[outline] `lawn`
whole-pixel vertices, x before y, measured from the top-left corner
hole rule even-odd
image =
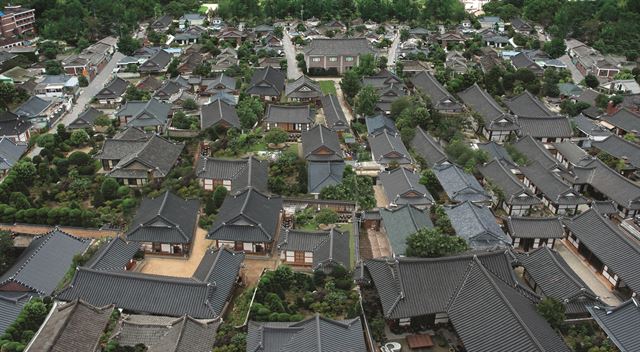
[[[324,95],[325,94],[336,94],[336,89],[334,81],[328,80],[324,81],[319,81],[320,87]]]

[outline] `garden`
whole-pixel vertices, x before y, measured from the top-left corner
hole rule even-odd
[[[250,310],[250,319],[256,321],[277,321],[282,322],[299,321],[316,313],[332,319],[350,319],[360,315],[359,294],[353,289],[353,281],[348,271],[341,267],[337,267],[328,275],[321,271],[316,271],[313,275],[301,272],[294,272],[289,266],[280,266],[274,271],[268,271],[260,279],[253,304]]]

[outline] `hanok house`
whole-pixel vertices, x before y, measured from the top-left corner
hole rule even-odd
[[[383,187],[387,202],[387,206],[394,207],[406,204],[410,204],[422,208],[427,207],[434,203],[434,199],[425,186],[420,183],[420,173],[408,170],[402,166],[390,171],[381,171],[378,177]]]
[[[178,82],[174,80],[169,80],[162,84],[162,86],[153,94],[153,98],[158,100],[162,102],[173,102],[182,92],[186,87],[184,87]]]
[[[138,72],[142,74],[157,74],[161,73],[166,72],[168,66],[173,58],[171,54],[164,50],[158,50],[152,57],[147,60],[138,68]]]
[[[517,265],[524,267],[523,277],[527,284],[531,287],[534,292],[542,297],[548,297],[556,300],[565,306],[565,314],[568,319],[584,318],[588,318],[589,314],[586,306],[591,306],[597,304],[603,304],[595,294],[580,278],[565,261],[559,253],[554,250],[544,246],[527,253],[515,253]]]
[[[433,228],[434,226],[430,219],[428,212],[413,205],[406,204],[392,208],[381,208],[379,212],[381,219],[381,223],[380,227],[386,234],[394,256],[405,256],[407,238],[421,229],[426,228]]]
[[[617,346],[620,351],[634,351],[640,349],[640,337],[634,327],[640,326],[640,302],[636,296],[614,307],[610,307],[605,305],[598,305],[588,306],[587,308],[593,318],[597,323],[605,332],[611,341]]]
[[[299,102],[306,102],[310,103],[317,104],[323,95],[322,91],[318,83],[305,75],[303,75],[296,80],[291,82],[287,82],[285,88],[285,95],[290,101]]]
[[[338,134],[323,125],[316,125],[307,131],[303,132],[301,137],[303,154],[306,161],[311,162],[320,162],[343,161],[343,154],[338,136]]]
[[[395,133],[391,133],[384,129],[383,131],[374,135],[370,135],[368,140],[371,150],[373,160],[379,164],[383,169],[393,163],[397,163],[399,165],[407,165],[413,163],[410,155],[403,143],[399,134]]]
[[[530,136],[525,136],[516,141],[513,145],[515,149],[526,157],[528,161],[537,161],[544,169],[556,172],[567,171],[561,164],[562,162],[561,158],[554,157],[544,144]]]
[[[513,98],[506,100],[505,104],[516,117],[520,128],[519,134],[523,136],[530,136],[545,143],[561,142],[572,137],[573,131],[569,121],[566,117],[556,115],[547,108],[544,103],[527,91]]]
[[[637,269],[637,264],[640,260],[640,245],[626,233],[611,221],[605,218],[592,208],[583,213],[564,221],[567,231],[567,241],[571,244],[567,246],[587,261],[590,266],[610,284],[609,288],[615,291],[624,298],[629,298],[635,293],[640,292],[640,273]]]
[[[228,191],[235,192],[241,191],[248,187],[251,187],[265,193],[268,189],[267,185],[268,175],[268,162],[259,160],[254,157],[250,157],[245,159],[227,159],[202,157],[197,160],[195,172],[201,186],[208,191],[213,191],[219,186],[225,187]]]
[[[25,143],[15,143],[10,139],[3,136],[0,140],[0,177],[6,175],[11,168],[17,163],[29,146]]]
[[[280,239],[277,247],[280,253],[280,259],[283,264],[299,267],[308,268],[312,270],[321,270],[329,273],[336,266],[340,266],[350,271],[352,265],[350,257],[350,235],[348,231],[342,232],[332,227],[330,231],[311,232],[288,229],[282,229]]]
[[[82,129],[86,129],[93,130],[97,132],[106,132],[107,126],[97,126],[95,123],[99,116],[106,116],[104,113],[92,107],[89,107],[79,114],[78,117],[67,126],[67,129],[71,130]]]
[[[535,196],[532,191],[525,186],[505,165],[496,159],[495,159],[478,168],[483,177],[483,184],[489,189],[495,186],[493,200],[494,206],[502,208],[508,215],[521,216],[526,214],[532,211],[534,207],[538,207],[542,205],[542,201]]]
[[[213,127],[213,128],[222,127],[226,129],[231,128],[241,129],[241,125],[235,106],[221,99],[217,99],[201,107],[200,118],[201,130]]]
[[[272,251],[274,242],[278,237],[281,221],[282,198],[274,196],[268,196],[252,188],[248,188],[235,194],[228,194],[207,236],[208,239],[214,240],[214,246],[219,248],[228,247],[243,251],[252,254],[269,255]]]
[[[376,135],[386,130],[387,131],[393,134],[397,134],[398,132],[394,122],[390,117],[383,114],[377,114],[377,115],[365,117],[365,122],[367,129],[368,135]]]
[[[138,242],[143,252],[158,254],[188,255],[197,225],[198,212],[201,204],[198,199],[185,200],[167,190],[163,195],[153,198],[144,198],[125,236],[128,241]]]
[[[445,162],[440,164],[433,166],[432,170],[451,202],[458,203],[469,201],[479,203],[491,203],[491,198],[473,175],[467,173],[459,167],[448,162]]]
[[[445,211],[457,236],[463,238],[468,243],[470,248],[476,250],[483,250],[495,248],[505,248],[510,246],[512,242],[511,237],[507,236],[498,224],[494,215],[488,207],[468,201],[463,203],[446,207]]]
[[[129,84],[130,83],[117,76],[109,82],[105,87],[96,94],[95,99],[102,105],[113,105],[121,103],[124,94]]]
[[[523,183],[536,195],[541,197],[543,203],[553,214],[575,214],[581,205],[585,206],[589,203],[588,199],[575,190],[557,174],[545,168],[537,161],[533,161],[529,165],[519,167],[524,177]]]
[[[89,259],[84,266],[91,269],[113,271],[124,271],[134,269],[136,262],[134,258],[140,249],[138,242],[127,242],[120,237],[115,237],[99,247],[98,251]]]
[[[245,254],[230,251],[226,249],[215,249],[206,251],[192,277],[181,278],[126,271],[108,271],[79,267],[70,285],[58,294],[57,299],[63,301],[69,301],[80,299],[90,304],[98,306],[114,303],[117,308],[125,312],[159,316],[180,317],[187,315],[197,319],[218,319],[225,313],[231,294],[239,281],[240,271]]]
[[[623,176],[617,171],[612,169],[599,159],[594,157],[594,158],[584,160],[578,165],[574,166],[572,170],[576,177],[569,177],[568,181],[573,184],[574,189],[589,192],[600,199],[605,198],[613,201],[618,211],[619,217],[623,218],[635,216],[640,213],[640,186]]]
[[[14,265],[5,272],[0,278],[0,292],[4,293],[13,292],[31,293],[35,295],[48,296],[52,294],[69,269],[75,255],[84,253],[90,245],[90,240],[78,238],[56,229],[51,232],[35,237],[29,245],[22,253]]]
[[[291,134],[295,134],[296,135],[309,130],[314,123],[314,113],[308,105],[299,105],[295,106],[289,105],[276,105],[272,104],[267,107],[266,116],[263,123],[266,129],[279,128]]]
[[[269,66],[265,68],[255,70],[251,78],[250,84],[246,91],[247,94],[251,96],[258,97],[263,100],[269,102],[278,102],[285,89],[286,74]]]
[[[479,143],[475,144],[478,149],[485,151],[489,155],[489,159],[495,159],[504,164],[510,166],[515,166],[516,164],[511,157],[505,147],[492,141],[491,142]]]
[[[483,134],[487,139],[498,142],[504,142],[511,134],[516,132],[519,128],[516,117],[506,113],[490,95],[476,84],[474,85],[459,93],[459,96],[466,105],[476,113],[480,115],[482,122],[479,127],[478,133]]]
[[[171,105],[166,103],[161,102],[154,98],[153,98],[148,101],[127,101],[115,114],[122,126],[142,128],[146,130],[152,130],[159,133],[163,133],[166,129],[169,123],[169,117],[171,110]]]
[[[156,19],[155,21],[151,23],[150,28],[154,30],[155,31],[163,32],[167,31],[169,27],[173,22],[173,17],[170,15],[165,15]]]
[[[533,72],[536,76],[541,77],[545,71],[541,67],[524,52],[521,52],[510,58],[511,64],[516,70],[521,69],[525,69]]]
[[[341,183],[346,165],[344,161],[340,160],[341,161],[333,161],[309,162],[307,165],[307,179],[308,193],[313,195],[317,198],[323,188]]]
[[[608,154],[624,162],[624,168],[621,170],[624,175],[628,177],[634,172],[640,169],[640,145],[626,140],[616,135],[612,135],[600,141],[593,141],[592,146],[594,149]]]
[[[114,309],[114,304],[97,307],[77,299],[69,303],[59,302],[54,302],[50,313],[24,350],[25,351],[69,351],[73,350],[80,351],[95,351],[107,329]]]
[[[564,238],[564,231],[562,223],[558,217],[527,217],[509,216],[506,221],[508,232],[513,241],[512,245],[514,249],[526,252],[545,246],[549,248],[554,248],[557,240]]]
[[[128,136],[129,133],[124,133],[111,139],[106,139],[101,149],[93,158],[100,160],[103,168],[107,175],[115,178],[121,183],[134,187],[140,187],[150,182],[161,182],[177,162],[184,147],[184,143],[174,143],[157,135],[149,135],[139,132],[139,136],[133,138]]]
[[[511,267],[511,257],[503,250],[496,251],[484,251],[473,254],[460,254],[452,256],[433,258],[410,258],[404,257],[367,259],[361,263],[360,268],[356,269],[356,275],[362,275],[356,279],[362,287],[374,287],[379,296],[382,307],[382,314],[388,325],[406,327],[425,328],[450,321],[447,313],[449,302],[463,281],[471,263],[476,258],[498,277],[496,280],[507,283],[514,288],[518,282]]]
[[[193,89],[201,96],[213,96],[220,93],[235,95],[238,94],[236,78],[227,75],[223,73],[213,78],[189,77],[189,83],[193,85]]]
[[[411,148],[415,154],[418,162],[423,168],[430,168],[447,160],[447,156],[442,147],[429,133],[424,131],[421,127],[417,126],[415,135],[414,136],[410,143]]]
[[[353,67],[359,65],[360,56],[367,54],[375,55],[375,52],[371,48],[366,38],[345,38],[343,39],[313,39],[304,51],[304,55],[307,68],[311,72],[325,72],[329,73],[342,74]]]
[[[30,98],[14,110],[14,113],[22,118],[32,122],[34,127],[39,128],[48,128],[51,122],[64,113],[65,106],[58,101],[46,100],[36,96],[31,96]]]
[[[31,122],[11,112],[7,111],[2,111],[0,114],[0,138],[7,138],[15,142],[28,142],[30,137],[30,129],[32,126]]]
[[[335,320],[323,317],[316,313],[315,315],[299,322],[259,322],[249,321],[247,337],[247,351],[258,351],[271,352],[282,351],[293,348],[300,351],[314,352],[331,351],[366,351],[367,349],[360,317],[346,320]]]
[[[423,93],[429,97],[435,110],[441,113],[459,113],[463,111],[463,107],[437,80],[433,75],[426,71],[422,71],[412,76],[411,81],[415,89]]]
[[[537,306],[540,301],[538,297],[523,287],[506,282],[488,265],[477,257],[474,257],[459,286],[450,298],[447,310],[448,316],[455,331],[464,346],[464,350],[471,352],[494,351],[547,351],[566,352],[570,351],[557,331],[553,329],[544,317],[538,313]]]
[[[326,125],[331,129],[339,133],[346,132],[350,130],[348,122],[344,112],[337,96],[333,94],[328,95],[321,96],[321,104],[325,118]]]
[[[613,114],[607,114],[601,117],[600,124],[612,131],[619,136],[623,136],[629,133],[637,135],[640,131],[640,114],[631,111],[626,108],[622,108]]]

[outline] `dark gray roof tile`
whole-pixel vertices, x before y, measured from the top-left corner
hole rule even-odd
[[[388,164],[394,161],[401,165],[404,164],[411,164],[412,161],[409,153],[403,143],[399,134],[391,132],[388,132],[386,129],[381,132],[373,135],[369,135],[369,143],[374,160],[380,164]]]
[[[490,201],[490,197],[475,178],[473,175],[467,173],[457,166],[446,162],[441,164],[435,165],[432,169],[438,180],[451,201],[456,202],[463,202],[467,201],[480,202]]]
[[[542,204],[541,200],[536,197],[516,176],[499,161],[495,159],[478,168],[486,181],[487,180],[504,192],[504,201],[510,205],[538,205]]]
[[[508,217],[507,222],[509,233],[511,237],[520,238],[564,238],[564,231],[562,223],[560,219],[556,217]]]
[[[640,304],[637,298],[632,298],[616,307],[593,306],[588,308],[591,314],[600,327],[605,331],[607,335],[621,351],[626,352],[636,351],[640,350],[640,334],[638,334],[637,327],[640,326]]]
[[[428,213],[412,205],[403,205],[398,207],[389,209],[381,208],[379,213],[382,219],[384,228],[390,243],[393,252],[397,255],[405,255],[406,247],[406,241],[408,237],[423,228],[432,228],[433,226]]]
[[[456,233],[456,235],[466,240],[471,248],[477,250],[498,248],[501,247],[509,247],[512,241],[510,237],[506,235],[496,221],[496,218],[488,207],[469,202],[465,202],[454,206],[446,207],[445,211]]]
[[[413,151],[426,162],[428,167],[432,167],[447,160],[447,157],[445,152],[441,145],[427,132],[425,132],[422,128],[418,126],[414,137],[411,141],[410,145]]]
[[[139,244],[135,242],[128,243],[119,237],[110,240],[101,247],[85,265],[88,268],[99,270],[125,270],[126,266],[133,258],[139,249]]]
[[[420,174],[414,171],[410,171],[403,167],[399,167],[391,171],[383,171],[378,175],[381,182],[388,200],[391,205],[395,206],[405,204],[411,204],[421,206],[425,206],[434,203],[433,197],[428,191],[425,186],[420,183]]]
[[[308,161],[343,161],[341,146],[337,132],[334,131],[323,125],[316,125],[307,131],[303,132],[301,137],[303,154],[305,159]]]

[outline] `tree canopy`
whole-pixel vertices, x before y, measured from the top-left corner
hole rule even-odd
[[[463,238],[455,236],[444,235],[438,227],[434,228],[422,228],[407,238],[407,246],[405,254],[408,256],[429,258],[446,256],[462,252],[468,249],[468,245]]]

